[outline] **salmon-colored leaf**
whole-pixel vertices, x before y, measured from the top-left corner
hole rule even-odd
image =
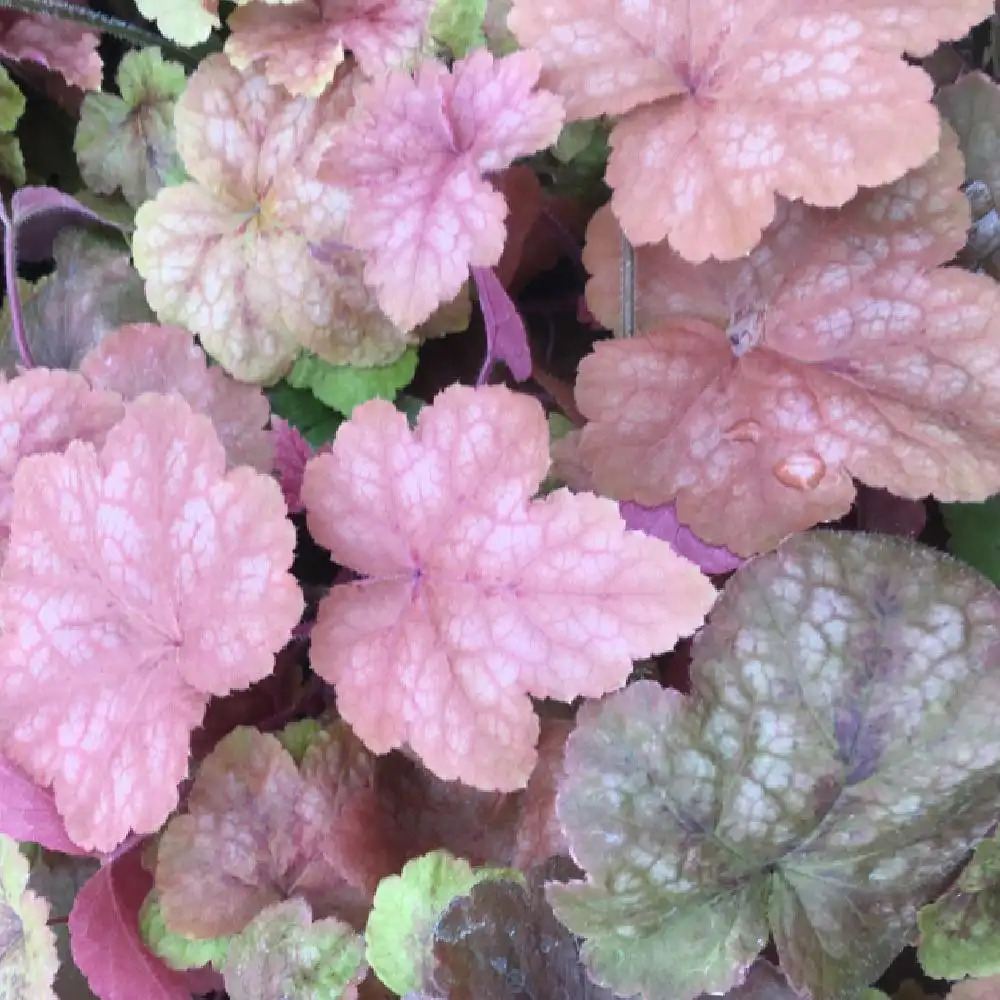
[[[97,50],[99,39],[97,34],[61,18],[43,14],[32,15],[5,11],[0,16],[0,56],[10,60],[34,62],[61,75],[68,84],[86,90],[100,90],[102,82],[102,62]]]
[[[266,906],[297,895],[307,899],[317,917],[337,915],[359,928],[364,922],[379,879],[397,868],[395,857],[383,841],[377,820],[377,804],[371,783],[372,759],[343,724],[313,739],[299,767],[275,736],[241,726],[221,740],[201,765],[184,814],[171,820],[159,841],[155,881],[167,929],[196,938],[214,938],[241,932]]]
[[[774,194],[828,208],[843,205],[862,187],[889,183],[927,160],[938,148],[938,126],[930,99],[933,84],[922,70],[899,59],[902,53],[929,54],[939,40],[960,36],[994,11],[992,0],[908,0],[849,0],[831,5],[820,0],[657,0],[637,5],[624,0],[515,0],[508,23],[522,45],[539,51],[545,63],[544,83],[565,97],[570,118],[617,115],[606,179],[613,190],[612,207],[633,244],[655,243],[666,238],[687,260],[735,259],[753,248],[774,216]]]
[[[378,399],[360,406],[339,430],[329,454],[314,457],[307,466],[302,493],[311,534],[342,564],[367,578],[335,587],[321,604],[312,639],[312,668],[337,686],[338,709],[370,749],[379,753],[407,743],[440,778],[456,778],[479,788],[509,791],[525,785],[535,761],[539,725],[527,694],[564,700],[601,694],[625,683],[634,659],[667,649],[698,626],[715,597],[713,588],[697,569],[658,540],[627,532],[613,502],[562,490],[531,500],[549,466],[547,423],[539,403],[502,387],[449,387],[420,412],[414,432],[397,409]]]
[[[760,246],[743,261],[690,266],[663,244],[637,251],[637,339],[602,341],[580,367],[575,398],[587,419],[578,451],[599,492],[652,507],[676,500],[678,517],[705,541],[744,556],[769,549],[789,534],[845,514],[855,495],[852,477],[902,497],[980,500],[1000,489],[1000,291],[991,279],[940,266],[964,245],[970,210],[960,190],[964,170],[953,133],[945,131],[939,156],[891,186],[865,193],[836,215],[785,202]],[[605,208],[590,226],[585,261],[594,276],[588,287],[588,305],[601,322],[618,325],[620,232]]]
[[[205,353],[195,342],[190,332],[179,327],[139,323],[122,326],[103,340],[81,361],[80,370],[95,386],[116,391],[126,399],[133,399],[145,392],[176,393],[186,400],[194,411],[209,417],[226,451],[228,467],[246,465],[266,474],[272,471],[274,449],[270,434],[265,428],[270,415],[270,406],[262,391],[257,387],[236,382],[216,366],[208,367]]]
[[[345,49],[350,50],[363,71],[370,76],[402,63],[418,54],[424,41],[433,0],[307,0],[277,5],[269,0],[247,4],[234,12],[227,21],[231,34],[226,43],[226,53],[236,68],[245,69],[259,60],[268,80],[294,93],[317,97],[331,81],[344,59]]]
[[[483,175],[500,171],[518,157],[529,155],[555,141],[563,120],[562,102],[553,94],[535,89],[541,64],[534,53],[516,53],[497,61],[483,49],[455,63],[451,73],[436,61],[424,60],[413,77],[400,70],[358,89],[356,111],[336,137],[326,160],[326,176],[349,189],[354,197],[346,240],[366,253],[365,280],[376,290],[381,307],[400,327],[411,330],[458,293],[473,267],[491,267],[498,263],[504,247],[507,202]]]
[[[187,773],[190,732],[201,722],[209,696],[244,687],[268,673],[303,609],[301,592],[289,572],[296,536],[276,482],[245,467],[225,473],[225,453],[210,423],[179,397],[147,394],[127,405],[124,419],[108,432],[103,449],[74,440],[63,453],[22,458],[15,477],[9,553],[0,576],[0,731],[4,752],[42,785],[51,784],[70,837],[82,846],[107,852],[132,830],[142,834],[158,829],[177,802],[177,784]]]

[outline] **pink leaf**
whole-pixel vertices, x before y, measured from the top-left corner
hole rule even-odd
[[[105,219],[69,195],[50,187],[40,186],[27,186],[19,189],[12,195],[11,212],[11,221],[16,231],[18,261],[32,262],[50,259],[52,255],[52,249],[55,238],[61,230],[67,227],[94,224],[118,228],[115,223]]]
[[[439,777],[506,792],[525,785],[535,761],[539,724],[527,695],[569,700],[579,695],[596,697],[625,683],[634,659],[667,649],[699,625],[715,594],[705,577],[661,541],[626,531],[614,503],[589,495],[574,496],[563,489],[532,501],[549,464],[547,423],[538,402],[504,388],[451,386],[421,411],[414,433],[405,416],[383,400],[362,404],[338,431],[330,453],[310,460],[302,489],[311,533],[339,563],[369,578],[336,586],[321,604],[312,639],[312,668],[337,686],[338,709],[372,751],[380,753],[407,743]]]
[[[37,368],[0,384],[0,425],[5,430],[0,439],[0,560],[5,555],[13,506],[13,478],[22,459],[28,455],[63,451],[70,442],[77,440],[101,444],[107,431],[120,419],[123,411],[120,397],[114,393],[92,389],[85,379],[77,373]]]
[[[483,49],[455,63],[451,73],[436,61],[423,61],[413,77],[403,71],[390,74],[357,91],[357,106],[326,156],[326,177],[351,190],[354,200],[347,228],[347,241],[367,253],[365,279],[376,291],[381,307],[398,326],[409,330],[428,318],[440,304],[454,298],[468,277],[469,267],[492,267],[499,262],[505,242],[506,201],[484,177],[553,142],[563,121],[562,102],[547,91],[535,91],[541,64],[534,53],[521,52],[496,60]]]
[[[145,947],[139,933],[139,909],[153,885],[152,876],[141,866],[141,848],[134,848],[110,864],[105,865],[92,876],[78,893],[69,918],[70,941],[74,962],[87,979],[92,991],[103,1000],[191,1000],[192,984],[190,976],[171,970]]]
[[[278,417],[272,417],[271,422],[275,456],[275,470],[290,513],[300,512],[303,508],[300,494],[306,464],[313,454],[313,449],[295,426]]]
[[[87,90],[100,91],[102,82],[102,62],[97,50],[99,39],[95,33],[62,19],[43,14],[31,15],[9,12],[5,12],[0,15],[0,55],[8,59],[34,62],[62,75],[69,84]]]
[[[206,356],[189,331],[179,327],[140,323],[122,326],[95,346],[81,362],[80,371],[95,385],[118,392],[126,399],[133,399],[144,392],[178,393],[197,411],[210,418],[226,450],[228,467],[246,465],[268,474],[272,469],[274,450],[269,432],[265,429],[270,413],[269,402],[258,387],[235,381],[218,366],[208,367]]]
[[[504,362],[517,382],[531,377],[532,363],[530,348],[524,323],[515,306],[492,268],[472,267],[472,274],[475,281],[486,330],[487,352],[479,381],[483,383],[496,360]]]
[[[938,145],[938,120],[929,101],[933,87],[925,72],[899,58],[903,52],[916,56],[931,52],[939,41],[958,36],[993,12],[993,0],[907,0],[854,0],[781,3],[776,0],[703,0],[699,2],[606,0],[515,0],[508,22],[521,45],[538,52],[544,63],[546,85],[565,97],[570,118],[615,117],[606,179],[613,192],[611,207],[633,244],[655,243],[667,239],[686,260],[737,259],[752,249],[775,214],[775,194],[821,207],[840,207],[863,188],[892,182],[933,155]]]
[[[39,787],[18,767],[0,755],[0,787],[3,791],[0,800],[0,832],[18,841],[38,843],[51,850],[69,854],[79,855],[86,852],[72,841],[66,832],[64,823],[56,808],[51,791]]]
[[[180,397],[148,394],[131,403],[99,453],[93,445],[74,441],[63,454],[24,458],[15,477],[10,547],[0,578],[0,730],[4,751],[42,785],[51,784],[70,837],[82,846],[107,852],[128,834],[156,831],[177,802],[177,783],[186,776],[190,733],[201,722],[208,697],[246,686],[272,671],[275,652],[284,645],[302,610],[302,594],[289,572],[295,540],[280,491],[272,479],[244,467],[225,473],[225,453],[208,419],[195,414]]]
[[[252,2],[234,11],[227,21],[231,34],[226,43],[226,53],[233,65],[242,70],[259,61],[269,82],[283,86],[292,94],[317,97],[331,81],[349,49],[365,73],[371,77],[419,53],[432,5],[431,0],[302,0],[279,5],[269,2]]]
[[[622,502],[619,510],[629,529],[641,531],[668,542],[677,553],[698,565],[705,573],[718,574],[731,572],[743,564],[744,560],[724,547],[708,545],[678,519],[675,505],[667,504],[652,509],[632,502]]]

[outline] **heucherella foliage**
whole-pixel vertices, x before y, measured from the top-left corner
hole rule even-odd
[[[158,893],[154,888],[144,900],[138,916],[139,930],[144,944],[170,968],[179,971],[200,968],[210,964],[220,972],[225,962],[232,936],[227,936],[209,939],[189,937],[172,931],[167,927]]]
[[[384,879],[375,894],[374,904],[365,929],[366,957],[380,980],[396,993],[402,995],[421,987],[433,965],[432,949],[435,925],[443,912],[454,898],[466,895],[474,886],[484,880],[503,879],[524,880],[520,873],[511,869],[489,868],[474,869],[466,862],[443,851],[435,851],[407,863],[400,874]]]
[[[329,452],[310,459],[301,489],[310,533],[341,564],[364,578],[335,586],[321,603],[312,636],[311,665],[316,672],[336,686],[338,711],[370,749],[379,754],[407,743],[438,776],[501,792],[523,787],[535,762],[539,723],[528,696],[566,700],[605,693],[625,683],[635,659],[668,649],[697,628],[714,600],[714,589],[695,567],[658,540],[627,532],[612,500],[560,490],[532,500],[549,467],[548,426],[537,401],[503,388],[450,386],[421,411],[412,432],[405,416],[384,400],[365,403],[340,428]]]
[[[477,50],[448,69],[433,60],[422,61],[414,75],[399,70],[358,88],[356,105],[345,127],[338,132],[325,159],[323,176],[351,192],[352,204],[346,230],[347,242],[365,252],[365,281],[375,289],[381,309],[400,327],[408,331],[427,319],[439,305],[452,299],[468,279],[470,267],[491,267],[499,262],[505,244],[507,201],[485,177],[554,142],[563,123],[563,102],[548,91],[536,89],[541,66],[537,55],[526,51],[495,60],[487,50]]]
[[[23,185],[26,181],[24,159],[18,138],[13,132],[26,106],[24,95],[13,81],[5,68],[0,67],[0,175],[8,178],[18,185]]]
[[[218,16],[218,0],[135,0],[136,7],[143,16],[156,22],[158,28],[164,36],[184,46],[192,46],[208,39],[213,29],[219,27],[221,23]]]
[[[444,49],[452,58],[463,58],[470,50],[486,45],[486,40],[483,30],[483,25],[487,10],[487,0],[436,0],[429,21],[429,33],[433,41]]]
[[[75,440],[60,454],[33,455],[20,461],[15,474],[9,548],[0,576],[0,737],[3,751],[42,785],[51,785],[71,839],[82,846],[107,852],[129,833],[157,831],[177,802],[177,784],[187,773],[190,732],[201,722],[209,696],[244,687],[268,674],[304,607],[298,584],[289,573],[295,538],[278,485],[247,466],[226,472],[226,454],[208,418],[194,414],[183,398],[149,393],[128,404],[101,449]]]
[[[317,97],[334,78],[348,48],[365,74],[371,77],[412,60],[423,46],[433,0],[301,0],[289,3],[278,0],[242,0],[246,4],[229,16],[227,25],[231,32],[224,49],[232,64],[242,71],[259,62],[269,82],[286,88],[291,94]]]
[[[940,154],[889,187],[863,193],[836,215],[785,202],[760,245],[742,261],[690,266],[665,245],[638,249],[637,327],[641,337],[602,341],[580,365],[575,401],[588,422],[578,450],[599,492],[652,507],[675,500],[678,517],[705,541],[745,556],[771,548],[789,534],[847,513],[855,496],[854,478],[904,497],[935,496],[944,500],[980,500],[1000,489],[1000,291],[992,279],[941,266],[964,245],[970,210],[960,190],[964,172],[955,137],[946,127]],[[589,225],[585,262],[592,275],[586,297],[593,314],[612,329],[618,327],[620,232],[606,208]]]
[[[1000,841],[995,835],[979,845],[972,860],[946,895],[922,908],[919,915],[920,939],[917,957],[928,975],[937,978],[960,979],[966,976],[992,976],[1000,974]]]
[[[18,843],[0,833],[0,995],[4,998],[31,998],[35,1000],[57,1000],[52,985],[58,965],[54,934],[47,926],[49,911],[45,901],[27,888],[30,872],[29,860],[20,852]]]
[[[165,60],[158,48],[126,53],[117,71],[116,80],[121,96],[101,93],[89,94],[84,99],[75,135],[74,148],[82,177],[89,188],[100,194],[110,194],[119,189],[129,205],[136,207],[155,195],[163,186],[184,180],[184,171],[176,149],[173,124],[174,107],[187,82],[181,64]]]
[[[361,280],[361,256],[340,244],[350,202],[347,192],[317,179],[318,164],[353,100],[352,76],[348,73],[320,98],[291,97],[283,88],[272,86],[255,68],[242,75],[221,54],[202,60],[177,104],[174,118],[178,151],[192,181],[165,188],[138,210],[133,246],[136,267],[146,280],[146,296],[162,322],[180,324],[198,335],[207,353],[238,379],[271,383],[287,372],[303,347],[336,364],[378,364],[393,361],[404,351],[408,339],[379,310]]]
[[[26,14],[7,10],[0,13],[0,57],[6,60],[34,63],[61,75],[67,84],[88,91],[100,90],[102,79],[102,62],[97,50],[99,39],[97,34],[69,21],[45,14]],[[68,0],[80,4],[83,0]]]
[[[729,989],[772,934],[791,986],[819,1000],[851,997],[881,973],[915,931],[917,907],[940,890],[997,816],[1000,749],[993,709],[1000,687],[997,635],[1000,593],[979,574],[929,549],[888,537],[826,532],[802,534],[737,571],[693,647],[691,697],[643,681],[582,710],[566,751],[566,773],[556,807],[587,882],[549,887],[549,900],[569,929],[587,938],[583,957],[597,981],[625,994],[638,990],[649,1000],[674,1000]]]
[[[834,5],[778,0],[657,0],[637,7],[622,0],[515,0],[508,22],[521,44],[543,55],[546,83],[565,98],[570,119],[617,115],[606,179],[613,192],[612,209],[633,244],[668,241],[681,256],[696,263],[710,257],[733,260],[751,250],[774,217],[774,194],[824,207],[841,206],[862,187],[889,183],[927,160],[938,148],[938,126],[930,98],[933,86],[923,71],[902,61],[899,54],[923,55],[993,12],[990,0],[914,0],[903,11],[897,0],[852,0]]]

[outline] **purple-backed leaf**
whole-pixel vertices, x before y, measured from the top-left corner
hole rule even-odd
[[[671,503],[651,508],[629,501],[619,503],[620,513],[628,528],[639,531],[668,542],[677,553],[695,563],[707,574],[720,574],[727,573],[741,566],[745,560],[724,547],[710,545],[702,541],[693,531],[678,520],[675,503]]]
[[[271,434],[274,447],[274,470],[290,513],[300,512],[303,508],[300,494],[305,467],[314,452],[297,427],[282,418],[271,416]]]
[[[17,233],[17,255],[19,261],[33,262],[49,259],[52,255],[53,243],[59,232],[68,226],[97,225],[119,228],[116,224],[105,219],[71,196],[51,187],[37,186],[26,186],[17,190],[12,198],[11,222]]]
[[[491,267],[472,267],[471,271],[475,282],[486,331],[487,351],[480,379],[484,381],[492,366],[498,361],[504,362],[515,379],[520,382],[530,377],[532,370],[532,363],[526,328],[515,306]]]
[[[736,571],[693,647],[691,696],[642,681],[581,710],[567,746],[557,809],[575,859],[587,872],[587,882],[549,888],[549,900],[568,929],[587,938],[583,956],[596,980],[622,993],[642,991],[647,1000],[677,1000],[726,990],[739,981],[771,934],[792,987],[819,1000],[847,1000],[877,977],[915,933],[917,907],[938,893],[1000,812],[1000,734],[994,709],[1000,696],[1000,592],[983,577],[940,553],[899,538],[819,531],[800,535]]]
[[[561,1000],[613,1000],[613,994],[591,982],[580,962],[578,940],[559,923],[545,899],[543,885],[546,879],[557,878],[561,881],[575,873],[575,866],[563,859],[558,859],[530,872],[526,888],[511,880],[484,881],[474,886],[468,895],[456,898],[438,920],[433,945],[435,964],[427,992],[444,1000],[514,1000],[521,997],[557,997]]]
[[[81,855],[89,853],[74,843],[67,834],[64,823],[56,808],[51,790],[39,787],[16,765],[0,755],[0,832],[18,841],[38,843],[51,850],[69,854]]]

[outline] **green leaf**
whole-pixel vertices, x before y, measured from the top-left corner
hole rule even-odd
[[[625,995],[641,991],[648,1000],[682,1000],[702,992],[724,993],[773,934],[783,969],[795,989],[818,1000],[855,1000],[914,935],[916,912],[986,833],[1000,809],[1000,736],[995,707],[1000,699],[1000,592],[979,574],[946,556],[903,539],[823,531],[797,535],[775,552],[749,562],[733,576],[693,647],[691,697],[643,681],[581,710],[567,749],[557,808],[573,856],[588,874],[587,883],[549,887],[548,897],[561,921],[587,940],[583,955],[596,980]]]
[[[135,208],[154,196],[162,187],[181,181],[186,174],[176,149],[173,117],[176,100],[185,89],[186,79],[183,66],[163,59],[159,48],[128,52],[122,60],[116,77],[121,97],[102,93],[89,93],[84,99],[74,141],[74,147],[82,177],[90,188],[100,194],[109,194],[119,189],[128,203]]]
[[[981,503],[946,503],[941,505],[946,527],[950,534],[949,548],[952,553],[987,576],[995,583],[1000,583],[1000,493]]]
[[[409,861],[398,876],[390,876],[379,883],[366,927],[367,959],[382,983],[400,995],[420,989],[427,969],[433,966],[433,930],[439,917],[454,898],[466,895],[474,885],[486,879],[510,879],[523,884],[523,875],[515,870],[492,868],[473,869],[466,861],[439,850]]]
[[[282,380],[274,386],[266,390],[273,412],[296,427],[314,449],[332,440],[342,420],[340,415],[323,404],[310,391],[294,388]]]
[[[333,365],[312,354],[305,354],[299,357],[286,379],[293,388],[309,390],[325,405],[349,417],[355,406],[374,398],[393,400],[399,390],[411,381],[416,371],[417,353],[416,348],[410,347],[392,364],[365,368]]]
[[[170,931],[165,924],[157,892],[153,889],[146,898],[139,912],[140,933],[147,947],[171,968],[177,970],[198,969],[210,963],[220,972],[226,959],[232,938],[226,937],[211,939],[194,939]]]
[[[315,739],[325,730],[317,719],[308,718],[291,722],[280,731],[274,734],[285,750],[293,759],[297,766],[301,765],[303,758]]]
[[[985,977],[1000,974],[1000,840],[995,836],[979,845],[972,860],[963,872],[954,888],[939,900],[922,908],[918,917],[921,936],[918,951],[919,962],[930,977],[944,979],[960,979],[966,976]]]
[[[438,0],[431,14],[429,25],[429,33],[438,42],[456,59],[463,58],[471,49],[484,46],[486,42],[482,29],[487,7],[487,0]]]
[[[16,126],[26,107],[26,101],[22,93],[4,67],[0,66],[0,132],[11,132]]]
[[[363,942],[350,926],[334,918],[313,922],[309,904],[299,896],[267,906],[232,941],[223,971],[226,989],[232,1000],[341,1000],[348,988],[360,982],[366,972]]]

